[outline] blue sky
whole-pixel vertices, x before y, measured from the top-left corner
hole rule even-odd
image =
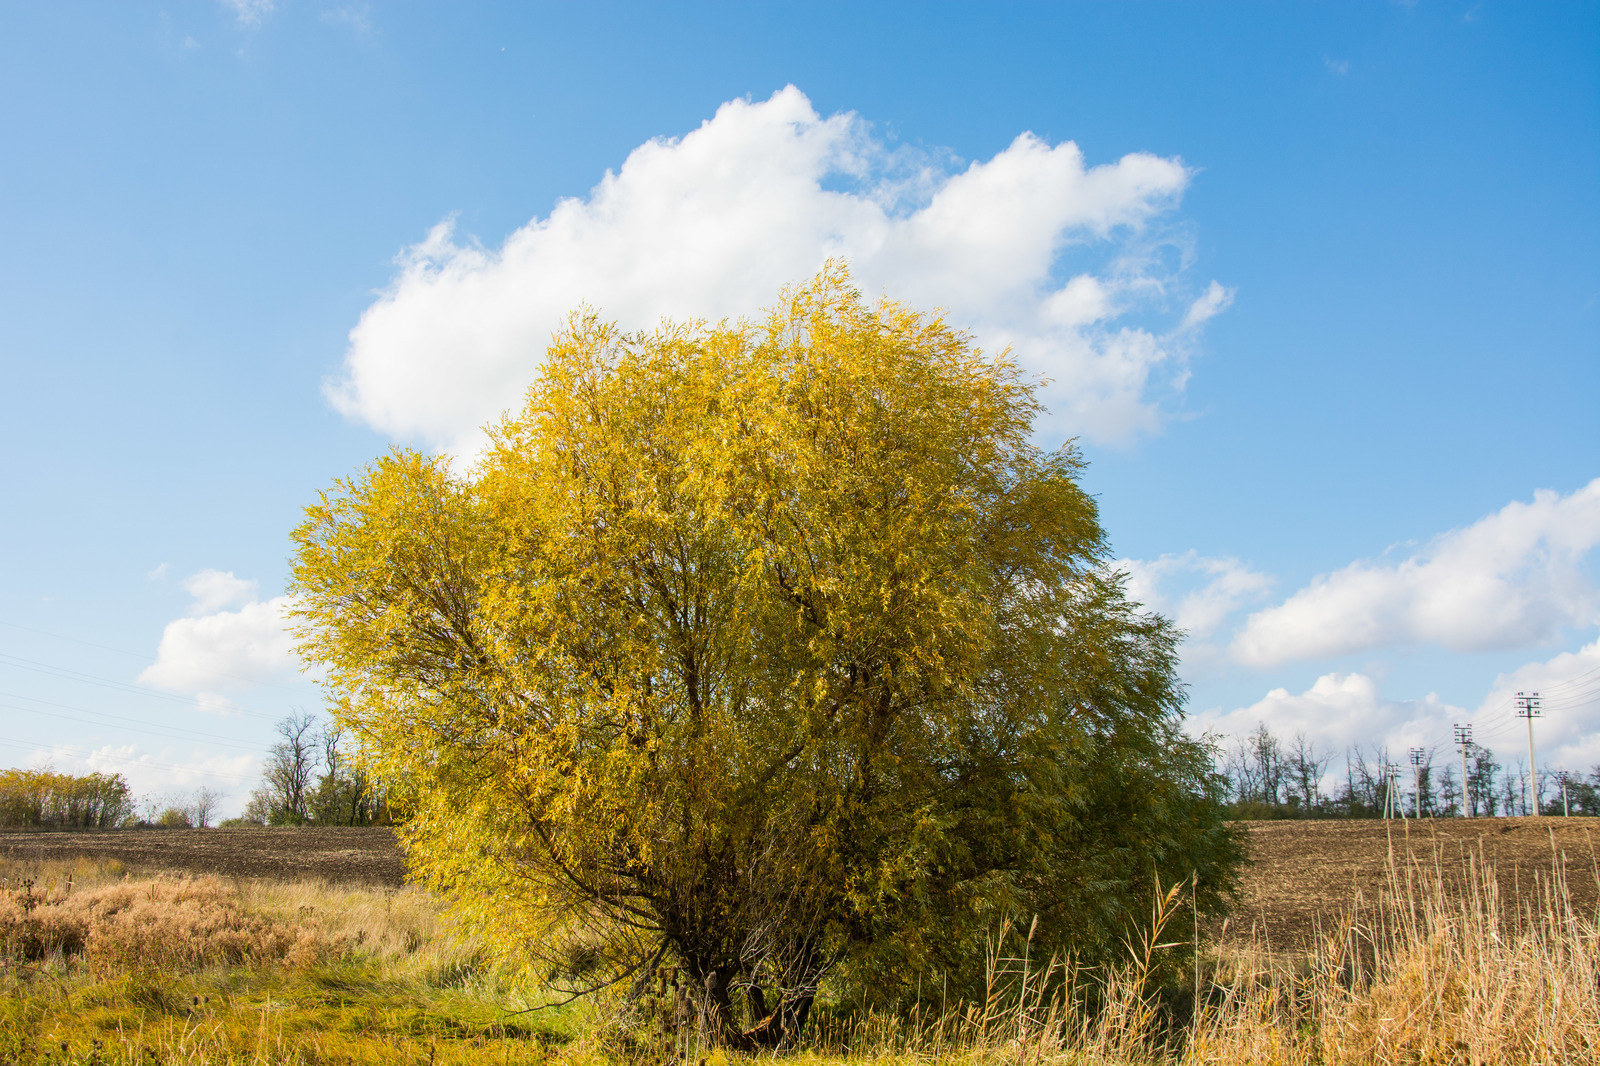
[[[395,441],[470,453],[473,428],[530,379],[554,315],[580,298],[639,326],[661,314],[739,314],[843,252],[870,289],[933,306],[1052,379],[1043,442],[1078,435],[1116,552],[1140,594],[1191,629],[1185,664],[1196,728],[1303,730],[1326,745],[1449,746],[1451,722],[1470,720],[1508,762],[1521,750],[1508,696],[1521,687],[1552,692],[1539,761],[1580,770],[1600,761],[1600,595],[1600,9],[1594,4],[1413,4],[403,5],[243,1],[231,4],[0,4],[0,357],[5,372],[0,550],[0,763],[123,770],[146,793],[208,785],[243,799],[277,718],[320,697],[291,667],[276,628],[291,526],[316,491]]]

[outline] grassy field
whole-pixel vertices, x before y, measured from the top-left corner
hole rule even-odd
[[[1197,1003],[1191,988],[1155,989],[1146,978],[1152,952],[1133,944],[1126,969],[1105,981],[1105,1008],[1090,1018],[1076,1011],[1064,970],[1026,960],[1016,933],[993,953],[991,1001],[964,1010],[902,1018],[824,1018],[794,1062],[1369,1063],[1600,1062],[1600,952],[1596,922],[1597,863],[1593,819],[1467,822],[1251,824],[1254,858],[1230,921],[1201,933],[1198,1006],[1174,1021],[1171,1006]],[[669,1033],[617,1000],[546,1008],[537,988],[486,965],[483,947],[452,935],[435,900],[401,882],[399,858],[386,830],[253,830],[0,835],[0,951],[0,1063],[494,1063],[722,1060],[692,1029]],[[1158,907],[1167,941],[1194,939],[1179,893]]]

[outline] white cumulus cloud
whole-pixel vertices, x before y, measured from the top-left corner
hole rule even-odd
[[[1541,767],[1559,767],[1582,773],[1600,765],[1600,639],[1571,652],[1565,652],[1545,661],[1529,663],[1508,674],[1497,677],[1474,716],[1474,741],[1492,746],[1503,756],[1516,756],[1526,743],[1526,723],[1516,716],[1516,698],[1519,693],[1537,693],[1541,701],[1540,714],[1535,724],[1536,757]]]
[[[1594,625],[1600,600],[1587,569],[1587,555],[1600,541],[1600,478],[1567,495],[1541,489],[1530,503],[1517,501],[1467,527],[1445,533],[1400,562],[1357,561],[1336,572],[1318,577],[1283,603],[1250,615],[1231,646],[1234,656],[1246,665],[1267,666],[1292,660],[1322,658],[1377,648],[1429,644],[1464,652],[1525,647],[1554,638],[1564,626]]]
[[[195,694],[203,709],[232,714],[238,709],[217,690],[273,679],[294,667],[293,641],[288,629],[289,596],[260,601],[254,599],[258,583],[236,578],[232,573],[206,569],[184,580],[184,586],[193,598],[190,615],[167,623],[158,647],[156,661],[139,675],[139,682],[169,691]]]
[[[1237,742],[1263,724],[1281,740],[1303,735],[1325,753],[1335,754],[1335,768],[1343,764],[1338,754],[1358,746],[1370,757],[1382,750],[1399,759],[1413,746],[1432,752],[1435,762],[1455,763],[1454,726],[1470,725],[1472,742],[1491,751],[1504,767],[1527,767],[1527,723],[1518,717],[1515,699],[1519,693],[1539,693],[1542,714],[1535,722],[1535,759],[1541,774],[1562,768],[1581,775],[1600,767],[1600,640],[1573,651],[1531,663],[1496,678],[1475,710],[1452,705],[1431,692],[1422,698],[1397,699],[1385,695],[1378,681],[1362,673],[1327,673],[1302,692],[1276,687],[1252,705],[1232,709],[1214,708],[1192,715],[1187,726],[1196,733],[1210,732]]]
[[[243,808],[251,784],[258,780],[262,757],[250,754],[223,755],[192,748],[186,754],[172,747],[149,751],[136,744],[106,744],[90,749],[58,744],[35,750],[29,763],[35,767],[74,773],[120,774],[128,782],[137,804],[159,797],[181,802],[196,789],[204,787],[222,795],[225,814]]]
[[[207,786],[214,788],[241,785],[250,781],[259,769],[260,758],[253,755],[212,755],[197,752],[174,763],[174,754],[169,749],[154,753],[146,752],[134,745],[103,745],[81,757],[82,764],[92,772],[122,774],[140,792],[157,787],[172,788]]]
[[[1402,753],[1411,747],[1442,748],[1451,739],[1451,724],[1469,720],[1469,712],[1447,703],[1432,693],[1420,699],[1387,699],[1376,680],[1362,673],[1330,673],[1317,678],[1311,687],[1296,694],[1285,688],[1276,688],[1252,705],[1231,710],[1212,709],[1193,715],[1189,727],[1197,732],[1214,732],[1234,739],[1243,738],[1263,724],[1281,739],[1303,735],[1324,751],[1339,752],[1358,745],[1370,754],[1385,748],[1392,753]]]
[[[192,596],[191,614],[199,615],[206,614],[253,600],[258,586],[256,581],[236,578],[233,573],[207,569],[190,576],[183,581],[183,588]]]
[[[890,148],[854,113],[820,117],[803,93],[791,86],[760,102],[731,100],[692,133],[640,145],[583,198],[565,199],[493,248],[458,239],[447,220],[403,255],[395,278],[352,329],[343,373],[327,391],[337,409],[388,434],[462,454],[477,450],[480,425],[519,405],[553,332],[583,303],[630,328],[650,328],[663,317],[718,319],[752,314],[771,303],[779,286],[809,278],[828,257],[848,259],[865,292],[883,292],[922,308],[942,307],[988,349],[1010,346],[1026,367],[1052,381],[1044,395],[1057,421],[1049,429],[1113,442],[1159,426],[1162,389],[1182,387],[1194,328],[1226,306],[1231,294],[1216,283],[1194,300],[1181,300],[1181,266],[1150,223],[1174,209],[1192,174],[1179,160],[1140,153],[1091,167],[1073,142],[1051,145],[1025,132],[994,157],[952,173],[939,156]]]

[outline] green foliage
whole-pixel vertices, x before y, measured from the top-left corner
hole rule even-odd
[[[276,724],[280,741],[273,746],[264,765],[261,786],[252,793],[240,823],[279,826],[369,826],[389,823],[389,814],[382,791],[375,788],[362,768],[345,757],[342,747],[344,734],[337,726],[316,728],[316,719],[308,714],[293,714]]]
[[[180,828],[185,829],[193,827],[193,822],[188,811],[178,806],[171,806],[164,809],[156,819],[154,824],[161,828]]]
[[[942,322],[889,302],[867,306],[836,268],[781,301],[762,326],[693,324],[630,337],[586,314],[555,339],[522,413],[493,430],[493,448],[466,474],[442,460],[398,449],[323,495],[295,535],[300,650],[324,670],[338,721],[360,741],[364,764],[408,815],[402,833],[413,867],[506,951],[582,988],[627,979],[661,959],[685,966],[736,1040],[772,1043],[795,1035],[822,980],[860,1001],[899,1003],[936,975],[954,995],[979,987],[985,933],[1006,917],[1039,915],[1035,950],[1108,960],[1156,888],[1199,874],[1202,905],[1215,908],[1238,856],[1207,749],[1182,734],[1173,627],[1126,600],[1072,449],[1044,453],[1030,442],[1034,389],[1007,359],[986,357]],[[743,989],[756,1030],[740,1039],[730,992]]]

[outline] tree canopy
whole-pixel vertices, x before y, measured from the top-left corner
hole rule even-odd
[[[755,323],[673,324],[635,335],[581,312],[553,342],[522,410],[492,429],[490,449],[470,468],[398,448],[323,494],[296,532],[294,583],[301,654],[324,669],[338,721],[360,739],[368,767],[389,789],[413,867],[502,949],[579,988],[636,978],[661,961],[683,967],[705,991],[732,1039],[772,1045],[798,1032],[821,982],[846,996],[890,1002],[937,974],[956,992],[980,964],[985,931],[1007,916],[1039,917],[1034,948],[1104,959],[1155,886],[1198,874],[1204,903],[1214,904],[1236,858],[1207,749],[1183,736],[1173,626],[1126,600],[1073,449],[1043,451],[1031,442],[1035,388],[1007,358],[985,355],[938,317],[861,297],[842,268],[830,267]],[[734,994],[743,995],[751,1028],[740,1034]]]

